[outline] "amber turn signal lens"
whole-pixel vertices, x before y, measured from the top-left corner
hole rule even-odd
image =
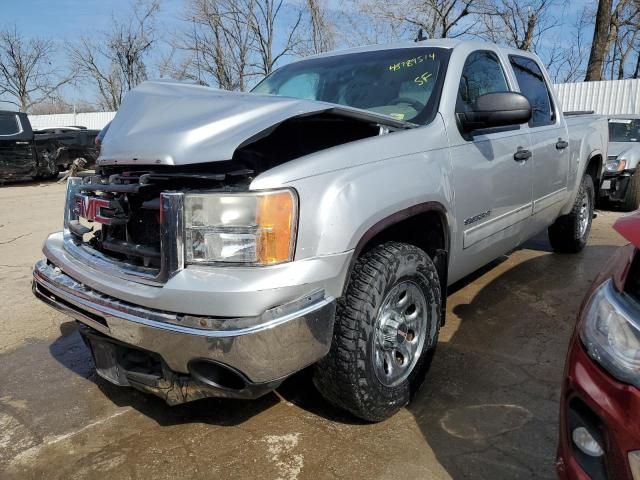
[[[257,260],[259,264],[274,264],[292,260],[293,254],[295,235],[296,202],[292,193],[287,190],[258,197],[257,219],[258,231]]]

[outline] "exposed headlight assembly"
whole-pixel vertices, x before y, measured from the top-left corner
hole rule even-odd
[[[294,190],[285,190],[241,193],[208,193],[186,194],[184,200],[185,240],[186,262],[192,264],[216,264],[271,265],[293,260],[296,236],[298,200]]]
[[[607,160],[605,166],[605,170],[610,173],[623,171],[626,167],[627,161],[623,158],[618,157],[616,158],[611,158]]]
[[[638,319],[639,306],[632,300],[622,295],[616,291],[611,280],[607,280],[595,291],[587,307],[580,333],[583,342],[590,356],[615,377],[624,382],[640,387],[640,323]]]

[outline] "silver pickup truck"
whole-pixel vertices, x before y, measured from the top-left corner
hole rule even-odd
[[[591,227],[595,184],[599,183],[608,142],[607,120],[585,115],[565,119],[540,60],[532,54],[484,43],[445,40],[360,48],[312,57],[281,67],[248,93],[236,93],[170,82],[147,82],[129,93],[106,134],[95,175],[69,179],[63,232],[51,234],[43,246],[45,258],[34,266],[34,295],[78,320],[99,375],[112,382],[157,394],[171,405],[209,396],[254,398],[272,390],[293,373],[314,364],[314,383],[326,399],[362,418],[376,422],[391,415],[408,402],[425,377],[443,324],[447,286],[548,228],[551,244],[557,252],[577,252],[584,248]]]
[[[600,185],[599,196],[627,211],[637,210],[640,205],[640,177],[637,173],[637,169],[640,162],[640,115],[621,115],[609,118],[609,148],[602,181]]]

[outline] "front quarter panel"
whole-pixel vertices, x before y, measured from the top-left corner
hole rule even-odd
[[[601,175],[607,155],[608,139],[608,125],[607,118],[590,115],[576,117],[567,117],[566,121],[568,129],[570,156],[571,154],[570,168],[568,176],[568,186],[570,194],[561,212],[563,216],[572,210],[582,179],[591,159],[599,155],[603,160],[598,167],[599,176]],[[598,185],[594,185],[597,191]],[[597,179],[593,179],[595,184]]]
[[[254,180],[250,189],[276,188],[285,185],[295,188],[300,198],[300,211],[296,260],[353,250],[366,232],[375,224],[396,213],[416,205],[428,202],[439,203],[447,213],[451,211],[452,195],[450,187],[450,164],[446,131],[439,116],[429,126],[392,133],[336,147],[298,159],[264,173]],[[450,226],[455,223],[448,218]]]

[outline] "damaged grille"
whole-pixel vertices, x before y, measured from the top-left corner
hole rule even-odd
[[[162,282],[183,266],[182,238],[182,197],[184,193],[196,191],[213,191],[246,188],[253,172],[246,169],[220,173],[144,171],[135,170],[112,173],[71,179],[67,195],[67,217],[65,223],[65,231],[71,253],[82,254],[84,260],[103,263],[93,266],[102,271],[105,262],[112,262],[112,272],[118,274],[118,268],[125,277],[135,276],[144,277],[155,282]]]

